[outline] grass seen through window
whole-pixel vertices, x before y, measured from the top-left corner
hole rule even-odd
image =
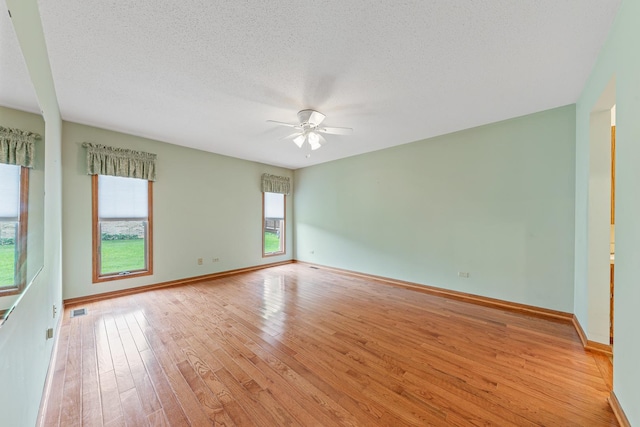
[[[265,231],[264,236],[264,253],[270,253],[279,252],[281,249],[280,242],[280,238],[277,233]]]
[[[116,240],[101,240],[101,274],[116,273],[120,272],[140,270],[145,268],[145,241],[141,238],[136,239]]]
[[[15,255],[15,244],[9,244],[7,245],[0,245],[0,287],[5,286],[10,286],[14,285],[14,277]]]

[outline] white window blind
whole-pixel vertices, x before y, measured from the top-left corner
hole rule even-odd
[[[265,212],[265,218],[284,219],[284,194],[276,193],[264,192]]]
[[[143,179],[129,178],[104,175],[99,175],[98,180],[98,215],[100,219],[144,219],[148,217],[148,181]]]
[[[18,221],[20,213],[20,165],[0,164],[0,220],[11,221]]]

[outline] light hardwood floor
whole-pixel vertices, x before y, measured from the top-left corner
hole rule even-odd
[[[550,321],[513,312],[461,302],[299,264],[291,264],[191,285],[158,290],[81,305],[88,309],[88,315],[71,319],[66,307],[60,333],[49,399],[43,417],[46,426],[174,426],[193,425],[284,426],[288,425],[317,426],[491,425],[502,426],[617,426],[608,402],[611,371],[607,359],[585,351],[572,325],[561,321]]]

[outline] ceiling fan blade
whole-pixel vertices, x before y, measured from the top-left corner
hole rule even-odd
[[[300,132],[295,132],[295,133],[285,136],[279,139],[284,140],[288,140],[293,139],[298,136],[302,135],[302,133]]]
[[[319,132],[330,134],[345,135],[349,135],[353,133],[353,129],[351,128],[339,127],[322,127],[315,129]]]
[[[282,122],[271,120],[267,120],[267,122],[273,123],[284,126],[295,128],[299,128],[299,124],[294,124]]]
[[[308,122],[317,126],[318,125],[324,120],[326,116],[323,114],[319,112],[314,110],[315,111],[312,111],[308,119]]]

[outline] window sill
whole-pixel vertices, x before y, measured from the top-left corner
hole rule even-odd
[[[4,297],[9,296],[20,294],[22,289],[25,287],[23,286],[5,286],[7,287],[0,288],[0,297]]]
[[[270,257],[286,255],[286,252],[281,252],[268,253],[264,254],[264,252],[262,256],[264,258],[268,258]]]
[[[152,275],[154,273],[150,270],[146,270],[142,271],[136,271],[124,273],[119,273],[108,275],[93,277],[93,283],[109,282],[110,281],[126,279],[137,277]]]

